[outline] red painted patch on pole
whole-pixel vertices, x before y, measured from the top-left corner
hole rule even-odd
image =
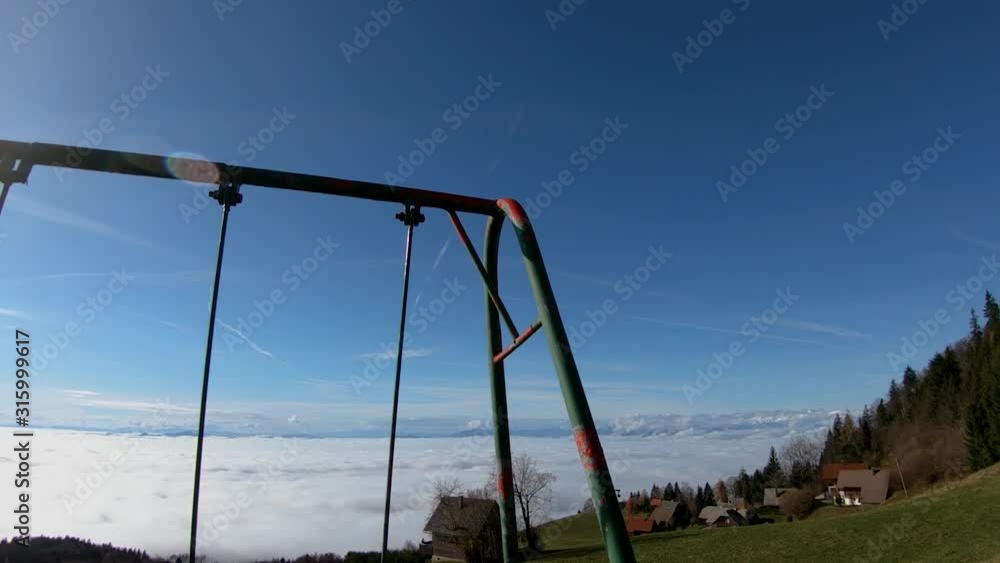
[[[521,205],[516,200],[509,198],[503,198],[497,201],[498,206],[504,210],[514,225],[520,229],[524,228],[528,223],[528,219]]]
[[[503,466],[500,473],[497,476],[497,489],[499,497],[502,500],[506,498],[506,489],[504,484],[505,480],[505,477],[509,477],[512,482],[512,466],[508,463]]]
[[[584,469],[589,472],[599,471],[606,471],[606,461],[596,433],[596,429],[590,428],[579,427],[574,430],[574,439],[581,458]]]

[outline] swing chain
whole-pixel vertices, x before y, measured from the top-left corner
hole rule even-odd
[[[403,212],[397,213],[395,217],[407,226],[416,226],[424,222],[425,216],[420,211],[420,206],[411,206],[410,204],[406,204]]]
[[[239,192],[240,184],[232,179],[225,176],[219,183],[219,189],[210,192],[209,196],[216,200],[221,205],[231,207],[235,206],[243,201],[243,196]]]

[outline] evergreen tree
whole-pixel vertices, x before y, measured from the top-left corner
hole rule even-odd
[[[705,501],[703,489],[699,485],[695,493],[694,506],[694,513],[699,514],[705,505]]]
[[[893,379],[890,383],[888,394],[888,406],[891,418],[896,419],[900,418],[903,411],[903,393],[895,379]]]
[[[764,490],[767,487],[762,473],[759,469],[754,471],[754,472],[750,479],[751,486],[749,499],[746,501],[750,504],[759,504],[763,502]]]
[[[855,462],[861,459],[861,433],[849,411],[844,418],[840,434],[839,452],[843,461]]]
[[[786,479],[775,449],[772,444],[770,450],[769,459],[762,472],[764,481],[767,487],[784,487]]]
[[[736,486],[737,484],[737,497],[743,499],[749,504],[752,490],[750,477],[746,471],[745,468],[741,467],[737,477]]]
[[[891,421],[890,414],[888,408],[886,407],[884,399],[880,398],[876,410],[876,419],[878,428],[883,429],[888,427]]]
[[[913,420],[915,413],[918,391],[918,377],[915,371],[908,365],[904,371],[902,385],[903,413],[908,420]]]
[[[703,506],[718,506],[712,489],[708,482],[706,482],[703,488]]]
[[[871,411],[867,405],[866,405],[863,410],[860,423],[861,445],[861,450],[864,456],[868,456],[873,449],[873,419]]]
[[[983,334],[976,311],[973,307],[970,312],[970,340],[973,345],[974,346],[978,345],[982,338]]]

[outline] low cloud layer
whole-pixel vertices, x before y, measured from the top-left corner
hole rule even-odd
[[[380,543],[387,446],[385,439],[212,437],[206,440],[200,516],[200,544],[203,552],[225,561],[331,551],[342,553],[352,549],[377,549]],[[48,430],[39,432],[33,440],[31,504],[34,535],[70,535],[142,549],[162,555],[185,552],[189,530],[195,442],[194,438]],[[779,446],[793,429],[762,424],[735,437],[725,433],[678,432],[651,437],[605,435],[604,446],[619,489],[648,488],[652,482],[689,482],[697,484],[734,474],[741,465],[749,467],[764,463],[769,445]],[[429,505],[430,485],[436,476],[456,477],[470,488],[482,486],[493,472],[493,441],[489,435],[458,438],[411,438],[398,441],[390,542],[398,547],[406,540],[419,541]],[[570,438],[513,437],[513,450],[537,456],[558,477],[551,506],[553,517],[576,512],[588,495],[578,455]],[[654,424],[647,421],[631,421],[632,427]],[[5,495],[13,497],[12,482]]]

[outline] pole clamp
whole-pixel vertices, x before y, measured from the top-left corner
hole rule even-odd
[[[235,206],[243,201],[243,196],[239,192],[240,184],[229,178],[225,178],[220,181],[219,189],[209,192],[209,196],[216,200],[221,205],[231,207]]]
[[[411,206],[410,204],[406,204],[403,212],[398,213],[395,215],[396,219],[401,221],[405,226],[417,226],[425,221],[425,216],[420,211],[420,206]]]
[[[11,152],[0,154],[0,183],[8,186],[19,183],[26,184],[32,167],[32,163],[26,159],[18,158]]]

